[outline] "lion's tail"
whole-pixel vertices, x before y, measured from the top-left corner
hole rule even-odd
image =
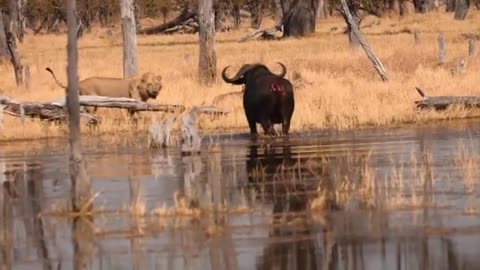
[[[67,86],[66,86],[59,81],[56,77],[53,71],[53,70],[48,67],[46,67],[46,70],[51,73],[56,83],[61,87],[65,89],[67,89]]]

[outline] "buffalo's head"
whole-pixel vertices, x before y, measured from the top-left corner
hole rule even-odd
[[[226,72],[226,71],[230,66],[225,67],[223,71],[222,72],[222,77],[225,82],[238,85],[240,84],[244,84],[245,82],[245,77],[249,76],[251,74],[259,74],[257,75],[264,74],[272,74],[283,78],[286,74],[287,71],[285,66],[281,63],[277,62],[282,68],[282,72],[279,74],[275,74],[270,71],[265,65],[259,64],[247,64],[243,65],[234,77],[230,78],[227,77]]]

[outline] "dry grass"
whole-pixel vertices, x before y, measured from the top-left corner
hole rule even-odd
[[[292,130],[297,131],[315,129],[346,129],[370,126],[389,126],[404,123],[417,123],[438,119],[464,117],[479,114],[456,110],[439,113],[416,113],[412,102],[420,98],[414,87],[418,85],[426,89],[429,95],[451,94],[456,95],[480,95],[478,70],[480,61],[469,61],[465,74],[453,76],[449,72],[459,59],[467,56],[467,41],[460,38],[460,33],[479,32],[480,12],[471,12],[466,21],[453,21],[451,14],[441,13],[406,17],[366,18],[363,30],[374,50],[382,60],[392,79],[388,84],[380,82],[363,51],[351,52],[346,35],[341,34],[345,22],[337,18],[320,21],[315,36],[302,39],[288,39],[277,42],[235,42],[250,29],[244,28],[237,32],[217,34],[218,73],[228,64],[235,69],[248,62],[264,62],[275,71],[280,70],[275,61],[285,62],[288,70],[287,78],[292,79],[295,74],[296,95],[296,108],[292,121]],[[237,90],[241,87],[228,85],[219,79],[212,88],[204,88],[197,83],[198,39],[197,35],[175,35],[171,36],[139,36],[139,72],[152,71],[162,74],[164,78],[164,89],[155,102],[192,106],[212,102],[217,95]],[[50,35],[38,36],[28,35],[20,48],[25,62],[31,66],[32,90],[16,89],[12,70],[8,64],[0,65],[0,71],[8,76],[0,77],[0,88],[3,93],[19,100],[48,101],[63,97],[63,90],[56,85],[44,68],[49,65],[62,81],[66,82],[66,35]],[[110,36],[104,29],[95,29],[79,41],[79,77],[84,78],[95,75],[120,77],[122,73],[121,29],[117,27]],[[64,136],[67,128],[28,120],[24,123],[17,119],[5,116],[5,128],[0,134],[0,140]],[[220,107],[234,110],[230,115],[214,121],[200,118],[200,128],[210,132],[236,132],[248,130],[240,98],[229,98],[220,103]],[[129,133],[133,130],[143,132],[148,130],[148,114],[144,114],[147,119],[136,126],[128,121],[124,112],[99,110],[104,122],[102,126],[94,130],[83,128],[83,132],[89,135],[110,134],[117,137],[122,132]],[[449,64],[445,67],[437,66],[436,38],[439,31],[446,32]],[[419,30],[421,43],[415,47],[412,33]]]

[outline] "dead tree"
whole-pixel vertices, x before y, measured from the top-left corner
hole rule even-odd
[[[6,34],[5,30],[4,17],[3,13],[0,9],[0,58],[5,59],[9,59],[10,55],[8,48]]]
[[[206,85],[211,85],[216,78],[216,64],[217,64],[215,48],[215,21],[213,8],[213,4],[212,0],[199,0],[199,10],[198,14],[199,20],[199,70],[200,82]]]
[[[477,39],[472,35],[471,35],[468,40],[468,45],[469,43],[468,50],[469,57],[475,57],[477,53],[476,43]]]
[[[261,25],[263,18],[264,3],[263,1],[253,0],[247,0],[247,6],[249,11],[251,15],[251,27],[255,29],[259,29]]]
[[[328,1],[326,0],[319,0],[318,6],[317,9],[317,19],[322,19],[328,17]]]
[[[16,38],[18,38],[19,42],[22,43],[23,41],[24,34],[25,30],[25,23],[26,23],[24,15],[24,9],[26,4],[26,0],[9,0],[9,7],[11,20],[11,24],[12,32],[15,33]]]
[[[67,0],[67,15],[68,37],[67,49],[68,53],[67,57],[68,61],[67,72],[68,82],[67,99],[67,108],[69,119],[70,170],[70,175],[72,183],[72,202],[74,211],[78,212],[89,204],[89,200],[91,199],[90,180],[86,173],[85,163],[83,157],[81,148],[80,125],[80,117],[78,89],[78,65],[77,32],[77,20],[75,14],[76,0]]]
[[[240,6],[241,6],[239,2],[238,1],[234,1],[232,5],[232,9],[231,11],[233,19],[234,25],[234,29],[239,29],[241,23]]]
[[[434,0],[413,0],[414,8],[415,6],[415,11],[418,13],[426,13],[431,11],[434,7]]]
[[[372,63],[377,72],[383,81],[385,82],[389,80],[388,76],[384,67],[380,60],[375,56],[363,35],[360,31],[357,24],[351,14],[348,6],[345,0],[341,0],[342,7],[347,19],[352,27],[352,31],[358,41],[366,53],[368,58]]]
[[[446,12],[451,12],[455,11],[455,6],[456,0],[446,0]]]
[[[457,20],[464,20],[466,17],[467,16],[470,4],[470,0],[456,0],[455,5],[454,19]]]
[[[357,48],[361,45],[356,35],[354,34],[353,30],[353,26],[349,19],[348,20],[347,15],[345,11],[342,6],[339,11],[342,16],[344,19],[347,25],[347,30],[346,30],[348,35],[350,44],[352,48]],[[357,26],[358,29],[360,24],[361,23],[361,19],[359,15],[360,5],[360,3],[356,1],[348,1],[347,4],[351,17]]]
[[[123,45],[123,74],[124,78],[128,78],[136,75],[138,71],[137,56],[137,42],[136,33],[135,14],[134,0],[121,0],[121,17],[122,23]]]
[[[9,54],[5,56],[8,57],[14,69],[15,77],[17,86],[24,86],[29,88],[30,84],[30,76],[29,67],[24,67],[17,49],[15,34],[13,30],[13,25],[11,21],[11,16],[4,14],[0,11],[0,52],[2,55],[6,52],[1,52],[6,48]]]
[[[289,36],[296,37],[305,36],[314,32],[315,32],[316,22],[316,14],[318,7],[318,0],[281,0],[281,3],[283,14],[282,24],[284,28],[284,36],[289,37]]]

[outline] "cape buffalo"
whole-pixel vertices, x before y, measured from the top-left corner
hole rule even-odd
[[[225,67],[222,73],[222,77],[225,82],[236,85],[244,84],[245,88],[243,96],[243,106],[249,126],[251,135],[254,137],[258,136],[256,123],[260,123],[266,135],[277,136],[272,124],[282,124],[282,129],[283,135],[288,135],[290,126],[290,122],[294,109],[294,96],[292,84],[284,77],[287,71],[285,66],[282,63],[276,62],[282,66],[282,71],[279,75],[272,73],[264,64],[247,64],[241,67],[237,74],[232,78],[227,78],[226,71],[230,66]]]

